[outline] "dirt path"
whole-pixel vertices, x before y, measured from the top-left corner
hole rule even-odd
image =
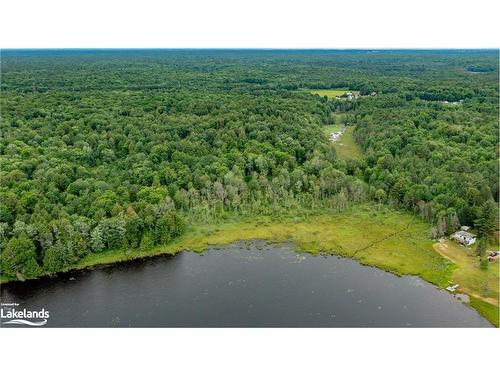
[[[434,250],[442,256],[455,264],[456,268],[453,272],[452,277],[452,281],[455,283],[460,284],[458,290],[469,295],[484,301],[491,304],[498,306],[499,302],[498,298],[484,296],[479,293],[474,289],[464,284],[465,272],[471,272],[467,269],[471,266],[466,262],[470,262],[470,260],[462,254],[457,254],[456,258],[451,257],[449,254],[453,251],[457,251],[462,250],[452,248],[445,242],[440,242],[433,245]],[[458,275],[462,273],[460,278]]]

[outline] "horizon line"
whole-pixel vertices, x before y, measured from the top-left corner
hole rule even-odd
[[[380,47],[382,48],[374,47],[302,47],[0,47],[0,50],[315,50],[323,50],[327,51],[331,50],[344,51],[373,51],[414,50],[420,50],[424,51],[429,50],[500,50],[500,47]]]

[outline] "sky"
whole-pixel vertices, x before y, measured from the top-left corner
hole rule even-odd
[[[0,25],[0,48],[378,48],[499,48],[500,32],[498,18],[500,0],[453,1],[445,0],[340,0],[317,0],[297,1],[255,0],[251,1],[231,0],[162,0],[119,1],[101,0],[37,0],[2,1]]]

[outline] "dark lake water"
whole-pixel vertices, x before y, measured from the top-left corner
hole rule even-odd
[[[334,256],[326,257],[295,253],[291,244],[267,245],[263,242],[235,243],[220,249],[211,249],[201,255],[193,252],[184,252],[174,256],[167,256],[64,275],[55,278],[8,284],[1,288],[2,303],[19,303],[18,309],[37,310],[43,308],[51,313],[45,327],[335,327],[491,327],[489,323],[475,311],[448,293],[412,276],[399,277],[375,268],[363,266],[353,260]]]

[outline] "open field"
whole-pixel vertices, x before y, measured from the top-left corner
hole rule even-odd
[[[489,314],[497,317],[497,321],[496,325],[498,325],[499,285],[499,265],[498,260],[490,262],[487,270],[480,269],[478,257],[474,254],[475,248],[467,248],[447,239],[445,242],[434,244],[434,249],[441,254],[454,262],[456,266],[450,279],[450,283],[459,284],[458,292],[466,293],[472,297],[471,301],[471,305],[475,307],[478,306],[483,310],[490,311]]]
[[[334,98],[343,95],[348,92],[351,92],[356,93],[358,92],[351,91],[348,89],[319,89],[317,90],[307,90],[305,91],[312,93],[310,94],[315,94],[321,96],[326,96],[329,98]]]
[[[322,129],[324,133],[328,138],[332,132],[339,131],[343,129],[345,127],[341,124],[334,124],[330,125],[327,125],[322,127]]]
[[[353,159],[360,159],[362,156],[362,151],[360,147],[355,142],[353,136],[354,127],[346,127],[344,134],[342,135],[334,145],[336,151],[339,158],[344,160]]]
[[[331,116],[332,123],[327,125],[322,126],[323,133],[329,137],[332,132],[339,131],[345,128],[344,121],[345,123],[345,114],[332,113]]]

